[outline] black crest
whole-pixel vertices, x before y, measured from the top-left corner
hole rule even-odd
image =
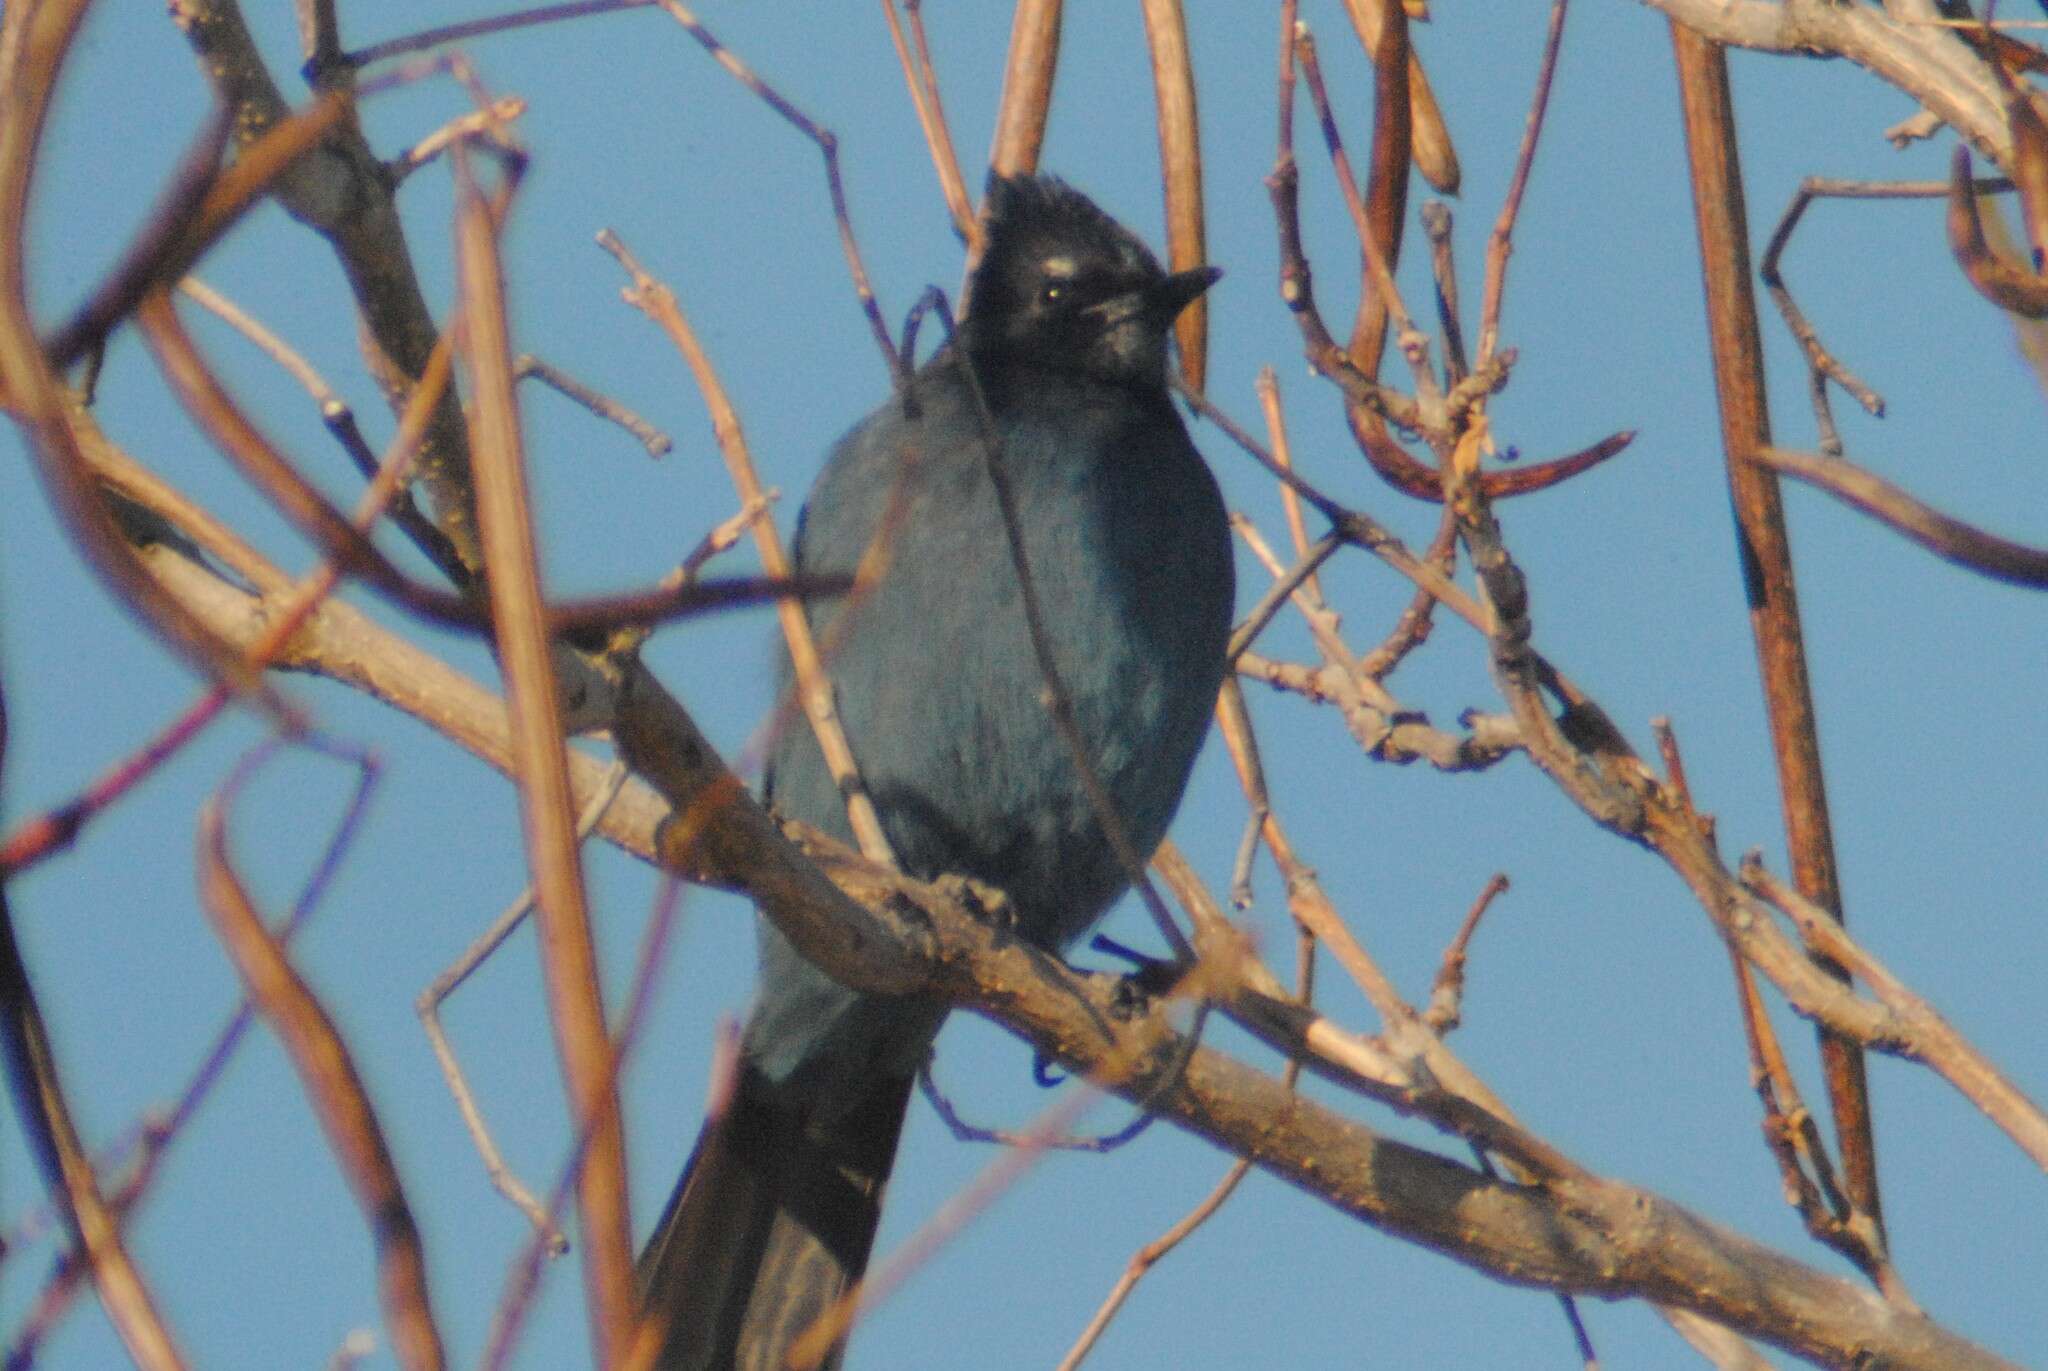
[[[1163,385],[1167,331],[1176,315],[1215,278],[1205,270],[1169,278],[1144,243],[1085,196],[1052,176],[990,177],[986,198],[988,235],[984,254],[972,277],[964,333],[969,352],[982,357],[1008,356],[1042,368],[1083,373],[1102,380],[1149,386]]]
[[[974,294],[988,280],[1035,276],[1044,259],[1063,254],[1078,258],[1134,283],[1150,282],[1163,274],[1155,257],[1142,241],[1084,195],[1056,176],[1044,175],[1007,177],[991,175],[986,186],[989,244],[974,277]]]

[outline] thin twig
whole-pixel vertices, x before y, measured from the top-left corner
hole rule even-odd
[[[660,458],[673,449],[673,442],[669,437],[626,406],[581,383],[557,367],[529,353],[522,353],[512,362],[516,379],[536,379],[578,404],[599,418],[615,424],[629,433],[646,449],[650,457]]]
[[[1326,533],[1295,564],[1281,573],[1231,635],[1225,653],[1226,663],[1233,663],[1243,653],[1298,590],[1304,591],[1316,572],[1344,543],[1336,533]]]
[[[1437,596],[1418,588],[1381,643],[1357,659],[1356,673],[1364,679],[1383,681],[1410,655],[1425,643],[1433,631]],[[1457,554],[1456,515],[1447,507],[1441,515],[1437,533],[1423,555],[1423,561],[1448,579],[1455,571]]]
[[[1276,373],[1271,365],[1262,367],[1255,383],[1255,389],[1265,422],[1273,459],[1279,466],[1292,470],[1293,463]],[[1279,489],[1284,514],[1297,556],[1306,557],[1309,547],[1300,494],[1290,485],[1281,481]],[[1312,600],[1321,601],[1323,597],[1319,580],[1312,574],[1304,586]]]
[[[1410,81],[1414,66],[1405,5],[1390,6],[1383,0],[1347,0],[1346,7],[1363,52],[1373,67],[1371,137],[1365,196],[1361,200],[1335,139],[1337,126],[1326,98],[1316,99],[1325,139],[1363,246],[1368,235],[1390,269],[1397,265],[1405,236],[1408,185],[1413,154],[1413,114]],[[1346,350],[1350,361],[1362,374],[1378,380],[1389,320],[1387,301],[1383,299],[1368,257],[1361,279],[1353,326]],[[1304,77],[1310,78],[1312,96],[1316,94],[1316,56],[1312,38],[1305,24],[1297,30]],[[1385,443],[1384,422],[1376,411],[1352,414],[1353,426]],[[1411,431],[1418,427],[1415,421],[1400,421]]]
[[[1271,809],[1263,764],[1241,683],[1234,674],[1227,677],[1219,696],[1216,714],[1218,728],[1237,763],[1247,806],[1247,820],[1232,868],[1230,897],[1235,908],[1245,912],[1253,906],[1252,870],[1263,828]]]
[[[1505,873],[1496,873],[1488,882],[1470,908],[1443,956],[1433,985],[1429,1004],[1423,1015],[1424,1021],[1441,1036],[1461,1023],[1462,1001],[1469,944],[1481,919],[1496,898],[1509,889],[1509,879]]]
[[[815,735],[828,768],[844,796],[849,824],[864,855],[893,868],[898,864],[873,800],[861,779],[857,762],[838,716],[832,689],[810,622],[798,600],[788,599],[778,602],[778,618],[788,648],[797,697]],[[617,259],[633,283],[624,297],[662,328],[687,363],[710,412],[714,433],[736,490],[743,502],[751,503],[765,499],[738,416],[704,348],[676,300],[673,291],[650,275],[611,229],[599,233],[597,243]],[[760,562],[771,575],[788,577],[791,567],[773,523],[765,513],[751,525]],[[855,579],[873,581],[865,567]]]
[[[387,173],[395,186],[444,153],[457,141],[480,138],[498,141],[511,148],[508,126],[524,114],[527,102],[517,97],[506,97],[450,120],[385,164]]]
[[[1512,252],[1512,235],[1540,139],[1559,55],[1568,0],[1553,0],[1536,84],[1510,184],[1489,239],[1477,357],[1481,367],[1494,357],[1498,344],[1499,324],[1508,260]]]
[[[842,248],[860,306],[899,390],[908,382],[859,251],[839,169],[837,137],[801,112],[728,49],[678,0],[655,0],[726,71],[817,146],[822,156],[830,198]]]
[[[755,497],[744,501],[739,511],[708,530],[685,556],[671,576],[681,583],[693,582],[710,560],[730,550],[762,520],[780,497],[779,488],[769,487]]]
[[[1807,358],[1817,423],[1821,428],[1823,450],[1839,456],[1841,450],[1826,389],[1830,380],[1848,393],[1873,417],[1884,415],[1884,399],[1828,351],[1792,296],[1779,266],[1790,239],[1814,199],[1821,198],[1876,199],[1945,197],[1949,192],[1948,182],[1868,182],[1809,177],[1803,179],[1774,229],[1759,260],[1759,274],[1790,331]],[[1976,194],[2011,188],[2010,180],[1981,180],[1974,183]]]
[[[1158,1237],[1138,1249],[1081,1334],[1057,1366],[1056,1371],[1073,1371],[1081,1365],[1135,1288],[1155,1264],[1200,1227],[1228,1200],[1252,1167],[1249,1159],[1241,1158],[1234,1162],[1208,1195]]]
[[[1393,276],[1394,257],[1374,228],[1375,214],[1356,183],[1324,82],[1314,40],[1304,27],[1296,38],[1297,57],[1319,121],[1330,160],[1363,255],[1371,297],[1367,307],[1388,312],[1400,334],[1416,333],[1414,323]],[[1418,394],[1435,383],[1425,364],[1415,371]],[[1356,345],[1352,350],[1352,363],[1370,376],[1371,364],[1362,360]],[[1400,175],[1405,178],[1408,162],[1405,152],[1400,161]],[[1377,173],[1379,160],[1376,131],[1374,167]]]
[[[578,1129],[546,1206],[544,1225],[532,1234],[508,1272],[506,1289],[495,1310],[485,1351],[478,1365],[485,1371],[501,1371],[512,1355],[538,1288],[547,1253],[546,1233],[556,1230],[576,1188],[575,1183],[594,1135],[589,1123]],[[653,908],[634,959],[634,971],[621,1021],[611,1036],[604,1081],[614,1091],[646,1023],[668,947],[680,919],[686,886],[668,874],[657,889]],[[621,1331],[623,1352],[616,1371],[647,1371],[650,1354],[645,1337],[654,1321],[643,1319]],[[714,1060],[713,1087],[722,1080]]]
[[[1435,286],[1435,301],[1440,332],[1442,337],[1446,382],[1454,386],[1471,372],[1460,320],[1460,304],[1453,239],[1454,216],[1449,204],[1431,199],[1421,206],[1419,215],[1431,253],[1431,271]]]
[[[981,431],[984,460],[1004,528],[1009,555],[1017,575],[1019,598],[1048,710],[1086,794],[1096,822],[1177,961],[1192,962],[1193,950],[1145,873],[1148,854],[1139,851],[1130,836],[1120,810],[1102,780],[1079,725],[1072,698],[1060,676],[1028,554],[1015,491],[1003,458],[1003,441],[969,353],[957,347],[956,319],[941,297],[937,313],[974,402]]]
[[[923,23],[920,0],[905,0],[904,7],[911,25],[916,54],[913,59],[894,0],[881,0],[890,35],[956,232],[969,247],[970,256],[980,253],[980,238],[985,232],[974,211],[947,123]]]
[[[566,3],[550,4],[511,14],[493,16],[423,31],[378,43],[343,55],[349,65],[360,68],[386,59],[451,43],[531,26],[650,5],[656,0],[570,0]]]
[[[375,479],[381,464],[362,435],[353,410],[299,352],[232,301],[195,276],[188,275],[179,282],[179,291],[229,324],[292,376],[312,397],[327,427],[365,479]],[[393,519],[448,577],[459,585],[465,583],[466,571],[443,533],[420,511],[402,482],[394,489],[388,506]]]
[[[441,1004],[519,927],[534,906],[534,888],[530,883],[468,947],[422,991],[415,1001],[415,1008],[448,1088],[494,1187],[544,1234],[551,1256],[567,1252],[567,1238],[551,1226],[547,1213],[502,1158],[440,1019]],[[577,841],[588,838],[616,796],[629,770],[622,761],[613,763],[602,786],[590,796],[577,820]]]

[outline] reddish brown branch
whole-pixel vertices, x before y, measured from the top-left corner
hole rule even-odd
[[[1196,112],[1196,89],[1182,0],[1141,0],[1155,91],[1161,164],[1165,189],[1169,270],[1180,271],[1207,265],[1201,153]],[[1175,326],[1183,379],[1192,390],[1203,390],[1207,366],[1208,301],[1200,296],[1181,312]]]
[[[1771,440],[1748,248],[1748,230],[1724,50],[1674,21],[1671,30],[1677,61],[1705,283],[1706,304],[1725,454],[1750,615],[1767,706],[1795,882],[1801,892],[1840,918],[1842,905],[1788,535],[1776,480],[1748,458]],[[1873,1225],[1877,1247],[1883,1247],[1883,1220],[1868,1091],[1862,1054],[1851,1041],[1823,1031],[1821,1049],[1849,1197]],[[1842,977],[1842,968],[1822,958],[1821,966]]]
[[[280,940],[267,929],[229,861],[224,812],[252,765],[248,764],[201,812],[198,855],[203,903],[258,1012],[270,1023],[289,1055],[370,1228],[377,1253],[380,1291],[398,1360],[411,1371],[432,1371],[446,1364],[427,1289],[425,1252],[378,1119],[346,1046],[330,1017],[291,965]]]
[[[1059,56],[1063,0],[1021,0],[1015,8],[1003,84],[989,160],[990,170],[997,175],[1012,176],[1033,173],[1039,165]]]
[[[559,696],[551,654],[515,397],[497,237],[504,191],[494,207],[467,174],[467,161],[458,145],[456,231],[463,312],[463,347],[474,397],[470,439],[479,534],[484,548],[499,657],[507,691],[528,859],[533,882],[549,1015],[575,1128],[590,1130],[577,1182],[586,1292],[596,1364],[612,1366],[626,1344],[635,1316],[631,1222],[628,1209],[623,1131],[575,825]]]
[[[1406,82],[1408,88],[1410,136],[1414,165],[1435,190],[1447,195],[1457,195],[1461,180],[1461,170],[1449,132],[1417,53],[1409,46]],[[1382,20],[1381,11],[1388,0],[1345,0],[1345,8],[1367,54],[1370,58]],[[1426,19],[1426,12],[1416,0],[1402,0],[1396,5],[1409,21]]]
[[[1946,222],[1951,249],[1968,280],[1984,297],[2001,308],[2029,318],[2048,318],[2048,278],[2007,261],[1993,252],[1986,242],[1972,185],[1970,155],[1967,146],[1958,146],[1952,159],[1950,196]]]
[[[1373,139],[1365,195],[1366,231],[1359,237],[1367,268],[1348,351],[1352,363],[1368,376],[1377,376],[1390,311],[1397,326],[1404,332],[1412,329],[1391,274],[1398,264],[1405,225],[1408,174],[1412,148],[1409,88],[1410,56],[1407,15],[1401,5],[1382,0],[1351,0],[1350,12],[1374,69]],[[1310,47],[1303,52],[1303,68],[1328,136],[1336,129]],[[1359,22],[1371,8],[1378,8],[1377,26]]]

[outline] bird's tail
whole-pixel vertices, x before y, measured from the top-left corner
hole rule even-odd
[[[852,1108],[823,1122],[810,1117],[798,1092],[744,1065],[728,1108],[707,1123],[638,1267],[645,1335],[661,1337],[658,1371],[782,1371],[792,1345],[822,1317],[828,1316],[865,1270],[908,1102],[910,1078],[884,1075],[864,1084]],[[842,1332],[821,1366],[837,1368],[845,1345]]]

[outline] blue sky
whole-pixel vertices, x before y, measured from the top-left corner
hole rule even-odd
[[[523,96],[533,162],[506,241],[516,342],[633,406],[677,439],[663,463],[547,392],[521,395],[552,588],[582,593],[650,582],[735,507],[698,397],[591,237],[609,225],[680,295],[732,393],[785,530],[825,448],[887,391],[841,262],[816,152],[654,11],[482,40],[466,50],[494,92]],[[1758,847],[1782,870],[1778,809],[1726,505],[1668,40],[1661,17],[1641,4],[1580,0],[1572,15],[1547,138],[1519,229],[1503,333],[1522,358],[1493,411],[1497,436],[1537,460],[1632,426],[1636,446],[1598,472],[1500,511],[1532,590],[1538,643],[1647,751],[1649,718],[1668,714],[1727,853]],[[1587,1166],[1653,1189],[1824,1269],[1843,1268],[1806,1238],[1761,1144],[1724,957],[1705,917],[1661,863],[1591,827],[1524,759],[1456,778],[1362,759],[1332,712],[1253,688],[1250,701],[1289,832],[1369,948],[1417,1000],[1467,904],[1496,869],[1515,882],[1479,933],[1458,1049],[1538,1132]],[[2047,958],[2042,599],[1952,569],[1811,491],[1786,492],[1850,919],[1857,934],[2038,1099],[2048,1076],[2038,1005]],[[416,725],[327,683],[288,682],[330,733],[373,747],[386,763],[374,813],[298,955],[358,1053],[423,1223],[443,1329],[458,1364],[474,1362],[523,1221],[489,1190],[438,1077],[410,1002],[523,883],[514,792],[493,772]],[[1256,1172],[1221,1215],[1148,1277],[1089,1364],[1099,1366],[1571,1364],[1556,1305],[1375,1233]],[[195,811],[260,730],[232,719],[9,894],[86,1129],[103,1141],[167,1099],[234,1000],[235,983],[192,894]],[[1882,422],[1837,404],[1851,456],[1965,518],[2041,541],[2040,392],[2000,316],[1967,289],[1945,251],[1936,203],[1817,206],[1784,268],[1827,341],[1891,402]],[[280,1052],[259,1034],[175,1151],[133,1233],[137,1253],[198,1365],[320,1365],[351,1328],[378,1325],[367,1240]],[[1136,1248],[1205,1194],[1228,1158],[1163,1126],[1111,1156],[1051,1156],[868,1321],[849,1366],[1053,1365]],[[1258,368],[1277,367],[1303,470],[1420,545],[1436,512],[1380,486],[1346,438],[1334,392],[1308,376],[1276,286],[1270,207],[1276,22],[1265,6],[1192,5],[1213,258],[1211,398],[1250,422]],[[24,460],[0,466],[0,651],[11,729],[4,801],[10,823],[64,798],[193,699],[195,683],[116,612],[59,537]],[[2022,1363],[2048,1362],[2038,1275],[2048,1251],[2048,1189],[2036,1168],[1928,1072],[1880,1060],[1871,1073],[1898,1266],[1928,1312]],[[31,259],[38,308],[53,319],[103,273],[206,110],[206,85],[160,7],[101,3],[82,34],[38,181]],[[851,212],[886,314],[897,319],[927,282],[955,285],[961,260],[876,6],[705,5],[718,34],[840,139]],[[635,1215],[650,1224],[696,1129],[714,1022],[744,1007],[753,952],[744,904],[694,892],[627,1088]],[[1802,175],[1939,177],[1949,137],[1896,153],[1879,137],[1911,104],[1848,64],[1734,58],[1753,234],[1759,244]],[[1072,5],[1045,162],[1157,244],[1163,237],[1148,73],[1136,5]],[[1466,169],[1456,235],[1468,301],[1520,132],[1547,8],[1443,2],[1416,35]],[[448,1021],[514,1167],[543,1184],[563,1155],[563,1109],[527,934],[454,1001]],[[275,208],[263,208],[202,265],[203,275],[298,345],[357,408],[376,446],[390,429],[359,359],[332,256]],[[112,436],[297,570],[312,559],[189,429],[128,333],[111,348],[97,413]],[[759,611],[665,629],[647,658],[730,755],[769,707],[772,620]],[[352,779],[328,760],[293,756],[260,780],[237,814],[237,850],[270,908],[296,889]],[[971,183],[990,135],[1008,19],[967,7],[929,6],[937,69]],[[973,1118],[1017,1124],[1045,1107],[1023,1046],[982,1022],[955,1021],[942,1038],[937,1071]],[[201,343],[272,434],[338,494],[352,485],[304,396],[225,329],[191,313]],[[878,1250],[886,1254],[991,1160],[915,1105]],[[1439,722],[1497,705],[1479,640],[1449,617],[1390,685]],[[1355,248],[1303,104],[1304,216],[1326,314],[1348,319]],[[590,887],[614,999],[622,992],[656,883],[640,863],[593,848]],[[1210,746],[1173,835],[1220,890],[1244,813],[1220,745]],[[452,297],[448,177],[433,167],[402,193],[417,266],[437,311]],[[1356,647],[1377,641],[1409,592],[1379,565],[1352,555],[1324,577]],[[575,1271],[550,1273],[519,1365],[578,1366],[589,1356]],[[1366,146],[1370,80],[1336,4],[1307,3],[1354,152]],[[363,112],[374,147],[394,153],[464,108],[460,91],[436,81],[377,98]],[[1640,1305],[1585,1309],[1607,1365],[1680,1365],[1691,1355]],[[1814,444],[1798,353],[1767,308],[1764,329],[1779,442]],[[1234,507],[1283,537],[1273,486],[1211,429],[1194,430]],[[355,47],[473,11],[361,0],[343,7],[344,40]],[[47,1346],[47,1367],[100,1367],[121,1356],[101,1316],[82,1309]],[[11,1116],[0,1128],[0,1213],[33,1206],[37,1187]],[[1250,925],[1282,965],[1293,938],[1273,871],[1259,867]],[[0,1317],[16,1325],[51,1257],[42,1244],[0,1267]],[[277,73],[298,99],[293,28],[283,6],[248,6]],[[1371,1013],[1332,968],[1320,978],[1329,1014],[1369,1031]],[[483,681],[493,668],[477,645],[403,626]],[[1261,650],[1304,660],[1307,636],[1283,620]],[[1388,1133],[1441,1147],[1434,1134],[1345,1099]],[[1152,947],[1142,912],[1120,909],[1107,930]],[[1810,1035],[1786,1021],[1812,1093]],[[1403,283],[1426,297],[1413,236]],[[1243,604],[1263,579],[1242,561]]]

